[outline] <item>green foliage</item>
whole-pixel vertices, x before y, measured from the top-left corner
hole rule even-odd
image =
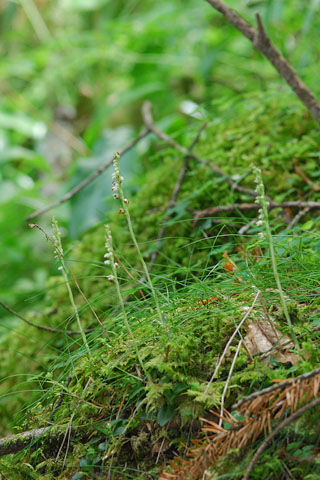
[[[184,159],[177,152],[149,136],[120,159],[134,229],[145,260],[156,250],[159,254],[151,276],[164,320],[161,326],[149,290],[138,283],[143,273],[123,218],[115,212],[111,197],[111,174],[109,170],[55,213],[62,225],[66,260],[107,331],[106,337],[74,284],[69,284],[84,328],[94,329],[87,336],[91,357],[87,356],[81,337],[41,332],[6,314],[1,314],[0,347],[1,380],[0,389],[1,435],[49,424],[67,425],[71,418],[77,433],[66,448],[40,446],[0,460],[0,473],[9,479],[39,479],[119,478],[157,479],[160,465],[176,452],[184,453],[181,445],[200,433],[199,419],[211,408],[219,409],[238,339],[234,339],[213,383],[207,385],[226,343],[253,300],[253,285],[262,291],[267,310],[282,332],[288,334],[273,277],[268,242],[257,238],[258,229],[252,226],[247,236],[238,236],[238,229],[249,222],[255,213],[218,214],[193,224],[193,211],[219,205],[252,201],[250,197],[231,191],[224,178],[215,176],[208,164],[191,161],[160,246],[156,239]],[[63,0],[54,3],[8,2],[3,8],[1,25],[2,49],[0,77],[4,94],[0,103],[0,227],[1,243],[0,269],[7,273],[0,282],[0,297],[35,323],[61,329],[77,329],[76,315],[67,297],[65,281],[58,273],[51,248],[36,230],[28,230],[23,219],[33,211],[62,196],[125,145],[141,127],[140,107],[145,98],[152,100],[160,126],[186,147],[190,146],[203,119],[209,122],[195,149],[200,156],[220,166],[234,180],[252,189],[251,162],[261,168],[267,193],[276,201],[301,199],[318,200],[318,194],[293,168],[300,165],[312,182],[319,183],[319,134],[314,122],[271,67],[238,32],[204,2],[178,0],[155,3],[151,1]],[[295,365],[281,363],[272,357],[264,363],[250,359],[244,347],[240,351],[224,402],[229,409],[238,397],[271,384],[273,380],[298,375],[317,367],[319,356],[318,336],[309,329],[319,324],[319,213],[310,213],[288,233],[278,211],[271,211],[270,218],[280,279],[295,334],[300,338],[301,360]],[[316,70],[319,48],[314,38],[319,28],[318,2],[266,2],[228,2],[252,22],[259,11],[272,38],[317,94]],[[265,451],[251,478],[286,478],[287,470],[295,478],[318,479],[319,460],[309,461],[317,442],[316,418],[312,412],[280,434],[278,443]],[[106,281],[104,226],[105,219],[111,224],[115,249],[121,263],[119,278],[121,294],[131,296],[125,307],[133,337],[128,335],[113,285]],[[234,452],[216,468],[221,477],[240,478],[253,452]],[[238,268],[232,276],[224,269],[226,250]],[[51,213],[41,216],[41,226],[49,230]],[[258,305],[251,318],[260,321],[265,313]],[[137,350],[148,372],[146,378],[137,361]],[[84,441],[79,433],[83,425],[90,436]],[[263,257],[256,262],[254,249],[260,247]],[[55,410],[64,389],[66,393],[59,408]]]

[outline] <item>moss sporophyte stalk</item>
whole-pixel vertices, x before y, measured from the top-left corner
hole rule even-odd
[[[112,177],[112,187],[113,195],[116,200],[120,200],[122,206],[119,210],[119,214],[125,214],[127,223],[130,234],[132,240],[138,255],[139,260],[141,263],[151,292],[156,308],[158,316],[160,322],[163,323],[163,317],[161,312],[157,294],[155,289],[152,283],[148,268],[143,257],[138,243],[134,232],[129,210],[128,206],[129,200],[124,196],[123,187],[122,185],[124,178],[121,174],[120,169],[120,154],[115,152],[113,161],[114,171]]]

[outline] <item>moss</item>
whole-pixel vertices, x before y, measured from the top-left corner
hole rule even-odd
[[[267,259],[262,259],[259,264],[250,255],[250,245],[241,244],[231,235],[237,231],[231,227],[220,236],[221,224],[217,227],[209,219],[192,226],[192,211],[216,205],[250,201],[246,196],[230,190],[224,179],[215,176],[209,166],[191,161],[172,219],[168,222],[165,236],[153,273],[156,286],[166,282],[167,289],[162,297],[165,325],[158,324],[150,299],[142,299],[131,277],[139,279],[142,273],[123,218],[115,213],[109,215],[117,254],[125,267],[121,271],[121,287],[125,296],[129,290],[133,298],[127,305],[134,341],[127,333],[120,314],[113,310],[117,303],[113,286],[106,281],[106,268],[103,263],[104,249],[104,226],[100,225],[86,233],[81,240],[69,246],[68,261],[84,292],[108,331],[108,339],[103,336],[90,310],[77,290],[73,289],[84,328],[96,328],[88,337],[92,357],[87,358],[80,339],[40,332],[24,325],[16,326],[16,335],[9,334],[1,338],[2,353],[0,358],[3,378],[9,376],[1,383],[1,395],[16,389],[35,391],[26,398],[19,394],[2,401],[0,407],[4,415],[3,434],[16,422],[13,413],[34,402],[33,408],[29,407],[24,426],[30,428],[49,422],[54,411],[54,422],[67,423],[72,415],[73,426],[85,425],[95,433],[85,446],[79,439],[72,442],[72,449],[57,461],[45,464],[51,458],[49,452],[25,453],[25,461],[46,478],[66,479],[77,473],[91,476],[113,468],[114,479],[124,464],[136,469],[135,478],[147,479],[154,461],[150,442],[156,445],[163,440],[166,446],[161,455],[169,458],[191,434],[196,435],[200,428],[197,418],[210,408],[219,406],[237,340],[232,345],[215,382],[207,389],[207,383],[230,336],[252,299],[252,279],[258,286],[272,282],[272,272]],[[280,99],[262,100],[249,98],[231,117],[210,124],[197,147],[198,153],[217,164],[236,179],[243,177],[242,184],[252,188],[249,164],[254,163],[262,167],[268,194],[278,201],[294,199],[307,192],[311,200],[315,194],[293,170],[292,159],[302,161],[307,158],[307,172],[319,147],[318,132],[302,108],[293,105],[284,110]],[[145,172],[143,184],[130,200],[130,209],[139,243],[147,259],[155,247],[157,236],[183,160],[176,152],[163,149],[144,160]],[[264,365],[250,361],[243,349],[236,363],[231,394],[226,401],[226,408],[231,406],[237,395],[269,384],[273,378],[283,378],[290,373],[285,366]],[[49,280],[44,300],[37,307],[37,322],[57,328],[77,329],[65,287],[60,276]],[[286,249],[299,257],[299,262],[295,262],[293,254],[283,271],[283,284],[294,293],[290,309],[296,329],[306,330],[309,309],[302,306],[294,282],[304,258],[294,242],[281,244],[281,238],[275,243],[279,251]],[[232,277],[224,272],[222,254],[226,249],[232,254],[239,271]],[[18,467],[19,459],[13,458],[11,463],[18,478],[37,478],[22,465]],[[291,368],[295,372],[301,372],[317,364],[317,347],[307,361]],[[136,343],[149,375],[146,384],[138,366],[133,341]],[[303,248],[308,252],[310,263],[315,263],[318,253],[307,240]],[[55,410],[68,376],[72,376],[61,406]],[[250,217],[244,219],[239,213],[233,212],[229,222],[247,222]],[[24,361],[19,363],[6,352],[16,350]],[[267,308],[274,304],[274,293],[267,292]],[[31,382],[21,384],[21,377],[23,373],[30,375]],[[310,276],[309,285],[318,281],[315,274]],[[273,182],[276,175],[280,182]]]

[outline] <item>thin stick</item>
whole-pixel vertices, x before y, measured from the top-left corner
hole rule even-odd
[[[298,410],[284,420],[267,436],[258,449],[254,455],[242,479],[243,480],[248,480],[251,473],[254,467],[257,462],[259,457],[272,441],[273,439],[281,430],[297,420],[301,415],[315,407],[320,405],[320,398],[317,398],[303,407]]]
[[[224,405],[225,397],[227,392],[235,364],[237,358],[242,344],[242,339],[238,342],[238,346],[233,359],[231,366],[229,371],[227,380],[226,380],[221,399],[220,416],[219,423],[220,428],[222,425],[223,418],[222,418],[224,410]]]
[[[70,438],[72,429],[72,422],[77,410],[76,410],[79,405],[80,404],[82,399],[80,398],[73,410],[74,410],[69,420],[65,434],[59,448],[56,458],[56,462],[57,462],[64,444],[67,438],[67,446],[62,468],[63,469],[65,464],[66,458],[68,451],[70,442]],[[84,388],[82,393],[84,393],[93,381],[91,377],[90,376]]]
[[[254,218],[248,223],[239,229],[238,234],[239,235],[243,235],[247,233],[250,228],[256,224],[259,219],[258,218]]]
[[[59,399],[56,406],[55,407],[50,416],[49,421],[50,422],[52,421],[55,415],[55,414],[60,407],[66,394],[66,390],[64,388],[60,393]],[[68,387],[73,377],[69,375],[66,381],[66,388]]]
[[[245,211],[260,210],[260,204],[254,203],[243,203],[241,204],[223,205],[214,207],[210,207],[206,209],[202,210],[197,210],[193,211],[194,219],[194,224],[201,218],[215,215],[219,213],[226,212],[231,212],[236,210]],[[276,202],[269,200],[268,211],[277,208],[298,208],[296,209],[304,208],[308,208],[309,210],[316,209],[320,209],[320,202],[309,201],[309,202],[302,201],[298,201]]]
[[[217,374],[223,360],[228,350],[231,343],[243,324],[246,320],[252,311],[260,295],[260,290],[258,290],[253,302],[248,310],[233,333],[228,341],[218,362],[214,372],[207,385],[205,390],[204,395],[206,394],[213,380]]]
[[[277,48],[273,45],[264,28],[259,14],[256,15],[258,28],[256,30],[237,13],[226,5],[222,0],[206,0],[210,5],[224,15],[227,20],[245,36],[252,42],[253,46],[263,54],[273,65],[280,75],[288,84],[309,111],[316,121],[320,124],[320,104],[314,95],[304,83],[293,68],[281,54]]]
[[[194,159],[199,162],[209,166],[217,175],[223,177],[233,190],[255,197],[258,196],[254,190],[245,188],[240,186],[236,183],[228,176],[223,172],[221,168],[216,165],[208,160],[200,157],[192,152],[188,153],[188,149],[177,142],[165,133],[160,130],[155,124],[153,119],[151,109],[153,105],[149,102],[144,102],[142,109],[142,113],[144,121],[148,129],[166,143],[184,155]]]
[[[41,330],[47,331],[53,333],[60,333],[70,335],[80,335],[81,333],[80,331],[64,330],[55,329],[53,328],[35,324],[29,320],[24,317],[20,314],[12,309],[7,305],[1,301],[0,300],[0,305],[6,310],[29,325],[38,329]],[[93,329],[88,329],[90,330],[85,330],[85,333],[89,333],[93,331]]]
[[[300,220],[302,218],[310,211],[310,207],[307,206],[302,210],[298,212],[285,229],[286,231],[292,229]]]
[[[320,374],[320,367],[314,370],[301,375],[292,379],[286,380],[266,388],[262,390],[253,392],[251,395],[244,397],[232,406],[232,410],[238,410],[245,403],[250,402],[256,398],[268,393],[269,393],[278,389],[282,389],[293,384],[297,382],[301,382],[308,379]]]
[[[102,165],[97,169],[90,175],[71,190],[60,199],[44,208],[37,211],[33,213],[26,218],[26,221],[28,221],[43,214],[52,209],[64,203],[69,200],[83,189],[93,181],[107,169],[113,163],[113,158]],[[143,138],[151,131],[147,127],[134,139],[122,149],[119,153],[123,155],[132,148]]]
[[[177,180],[170,200],[167,206],[166,213],[160,230],[158,236],[157,240],[156,245],[158,249],[152,253],[151,258],[148,269],[150,273],[159,254],[159,248],[164,235],[166,227],[166,222],[173,216],[168,211],[175,206],[179,192],[181,188],[183,182],[191,159],[190,154],[198,142],[200,138],[201,134],[207,125],[206,121],[199,129],[186,155],[185,160],[181,169]]]

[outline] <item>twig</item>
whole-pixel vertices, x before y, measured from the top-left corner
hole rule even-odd
[[[165,133],[160,130],[155,124],[153,119],[151,109],[153,105],[149,102],[144,102],[142,109],[142,113],[144,121],[148,129],[166,143],[184,155],[189,157],[199,162],[209,166],[218,176],[223,177],[233,190],[255,197],[258,195],[254,190],[245,188],[240,186],[224,173],[222,169],[209,160],[202,158],[192,152],[188,153],[188,149],[177,142]]]
[[[80,335],[81,333],[80,331],[64,330],[55,329],[53,328],[35,324],[29,320],[24,317],[20,314],[12,309],[7,305],[1,301],[0,300],[0,305],[6,310],[29,325],[38,329],[41,330],[47,331],[53,333],[61,333],[69,335]],[[93,329],[90,329],[85,331],[85,333],[89,333],[93,331]]]
[[[254,218],[248,223],[239,229],[238,232],[239,235],[243,235],[247,233],[250,228],[256,224],[259,219],[258,218]]]
[[[60,394],[59,400],[58,400],[57,404],[51,414],[49,420],[50,423],[54,417],[55,414],[60,407],[66,394],[66,390],[64,389],[63,389]],[[66,388],[68,387],[73,377],[69,375],[66,381]]]
[[[212,207],[202,210],[197,210],[193,211],[194,219],[194,224],[201,218],[211,216],[223,212],[229,212],[237,210],[244,211],[260,210],[260,205],[256,203],[244,203],[242,204],[222,205],[220,206]],[[300,201],[290,201],[278,203],[271,200],[270,199],[268,209],[271,210],[277,208],[308,208],[309,210],[314,209],[320,209],[320,202],[308,201],[310,202]]]
[[[251,473],[259,457],[268,446],[276,435],[283,429],[295,421],[303,414],[309,410],[319,405],[320,405],[320,398],[317,398],[303,407],[296,411],[291,415],[284,420],[268,435],[257,450],[252,459],[244,475],[242,480],[248,480]]]
[[[70,438],[72,429],[72,425],[73,419],[76,413],[76,410],[82,400],[81,398],[80,398],[76,405],[72,414],[69,420],[63,439],[61,443],[56,457],[56,462],[58,459],[60,454],[66,440],[67,438],[67,446],[65,454],[62,468],[64,468],[65,463],[67,454],[68,452],[70,442]],[[84,388],[82,393],[84,393],[93,381],[91,377],[90,377],[87,382]]]
[[[206,121],[199,129],[186,155],[185,160],[181,169],[177,180],[170,200],[168,204],[163,222],[157,238],[156,245],[158,249],[152,253],[149,265],[149,271],[150,273],[159,254],[159,248],[164,235],[166,227],[166,223],[173,215],[168,211],[175,206],[177,198],[187,171],[190,161],[190,155],[192,151],[198,142],[200,138],[202,132],[207,125]]]
[[[90,175],[71,190],[60,199],[44,208],[37,211],[33,213],[26,218],[26,221],[28,221],[43,214],[52,209],[64,203],[69,200],[94,180],[106,170],[113,162],[113,158],[112,158],[97,169]],[[119,153],[121,156],[123,155],[132,148],[143,138],[150,132],[150,129],[146,128],[134,139],[122,149]]]
[[[235,364],[237,358],[243,341],[241,339],[238,344],[238,346],[233,359],[228,375],[228,377],[225,383],[225,384],[221,398],[220,417],[219,422],[219,426],[221,427],[222,426],[224,407],[224,402],[227,390],[228,389],[231,378]]]
[[[293,228],[300,220],[303,217],[310,211],[310,207],[305,207],[304,209],[298,212],[288,225],[285,230],[289,230]]]
[[[72,278],[72,279],[76,286],[80,294],[88,306],[97,321],[101,327],[102,330],[108,338],[108,334],[92,306],[82,290],[77,280],[65,258],[63,253],[59,247],[56,243],[45,231],[40,225],[36,224],[29,224],[29,228],[37,228],[43,233],[45,237],[53,246],[58,253],[61,259],[62,257],[67,268]]]
[[[263,54],[273,65],[282,77],[288,84],[309,111],[316,121],[320,124],[320,104],[314,95],[304,83],[292,67],[271,42],[265,31],[259,14],[256,15],[258,29],[255,29],[237,13],[226,5],[222,0],[206,0],[210,5],[224,15],[227,20],[245,36],[252,42],[253,46]]]
[[[46,443],[57,443],[63,436],[68,425],[59,425],[55,426],[48,426],[19,433],[14,435],[10,435],[0,439],[0,456],[16,453],[27,447],[32,448],[40,440],[45,440]],[[73,427],[71,432],[82,430],[81,436],[82,440],[88,437],[88,425]]]
[[[238,410],[244,403],[248,403],[256,398],[268,393],[269,393],[278,389],[282,389],[297,382],[301,382],[302,381],[313,377],[320,374],[320,367],[314,370],[306,373],[294,378],[287,380],[285,380],[275,385],[273,385],[262,390],[254,392],[251,394],[243,398],[232,406],[232,410]]]
[[[223,360],[228,350],[231,343],[243,324],[246,320],[252,311],[260,295],[260,290],[258,290],[253,302],[248,310],[238,325],[228,341],[218,362],[216,366],[215,370],[208,383],[205,390],[204,394],[206,394],[213,380],[217,374]]]
[[[307,175],[300,169],[298,165],[295,165],[294,168],[295,172],[309,185],[310,185],[313,191],[318,192],[320,191],[320,186],[317,184],[311,181]]]

